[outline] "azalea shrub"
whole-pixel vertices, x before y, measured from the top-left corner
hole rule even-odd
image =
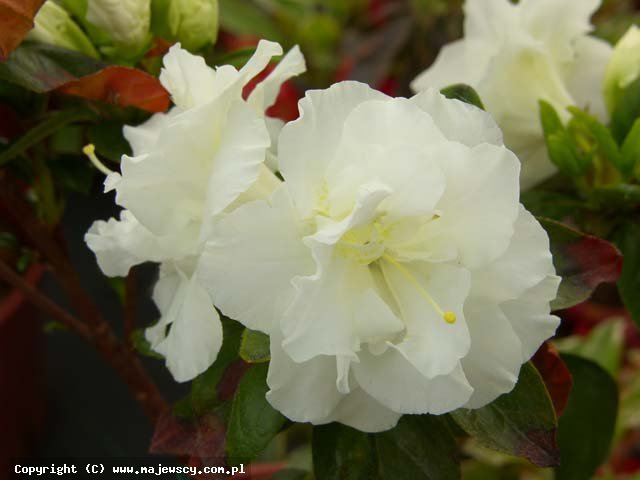
[[[0,207],[2,211],[0,276],[64,329],[90,342],[119,374],[155,427],[150,453],[170,455],[192,467],[243,465],[251,479],[618,479],[640,474],[640,218],[640,42],[638,2],[619,0],[314,1],[310,0],[0,0]],[[120,209],[117,218],[97,218],[83,238],[109,283],[119,292],[124,308],[124,335],[116,335],[83,286],[58,233],[69,194],[108,195]],[[138,265],[150,263],[158,267],[150,295],[159,313],[152,322],[136,320],[132,307]],[[190,394],[169,405],[140,362],[141,355],[163,362],[175,382],[188,383]],[[69,299],[69,312],[24,281],[21,274],[31,264],[46,264]]]

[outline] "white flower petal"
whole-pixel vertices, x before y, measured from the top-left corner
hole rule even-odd
[[[206,103],[217,96],[219,86],[216,81],[216,72],[206,64],[201,56],[194,55],[180,47],[180,44],[174,44],[163,58],[164,65],[159,78],[161,83],[170,93],[173,101],[177,106],[184,110]]]
[[[502,394],[511,391],[517,381],[522,361],[521,344],[504,314],[497,305],[485,299],[470,299],[465,305],[465,314],[472,340],[470,352],[462,361],[463,370],[470,384],[474,386],[474,391],[465,408],[481,408]]]
[[[373,433],[389,430],[395,426],[402,415],[384,406],[359,387],[342,398],[331,414],[325,419],[314,423],[319,424],[333,422],[339,422],[346,425],[364,432]]]
[[[145,122],[137,126],[124,126],[123,131],[123,135],[130,145],[134,156],[142,155],[151,152],[163,129],[173,121],[174,117],[181,113],[181,109],[173,107],[168,113],[157,113],[152,116]]]
[[[441,152],[439,166],[446,176],[447,186],[445,192],[436,208],[441,212],[441,216],[427,224],[424,229],[425,241],[436,249],[445,249],[453,245],[458,249],[460,262],[468,268],[476,268],[489,263],[501,255],[507,248],[513,233],[513,225],[518,215],[519,187],[517,181],[519,173],[519,163],[515,155],[503,147],[487,144],[481,144],[471,149],[460,144],[450,143]]]
[[[263,201],[256,201],[242,206],[222,218],[215,226],[215,235],[206,247],[199,266],[199,273],[216,304],[225,315],[240,321],[252,329],[270,333],[277,327],[285,308],[291,301],[295,291],[291,282],[295,276],[310,274],[314,266],[309,248],[303,244],[304,227],[298,220],[284,185],[272,196],[271,205]]]
[[[394,347],[427,379],[450,373],[469,350],[470,338],[463,311],[463,306],[470,287],[470,273],[465,269],[447,265],[420,265],[416,262],[400,266],[388,260],[382,260],[382,271],[399,307],[407,332],[405,338]],[[452,325],[444,320],[442,311],[453,311],[456,316],[456,320]],[[428,296],[439,305],[441,311],[437,311]]]
[[[578,107],[585,109],[604,122],[609,118],[602,93],[602,86],[604,82],[605,72],[613,51],[611,45],[602,40],[590,36],[577,38],[574,42],[575,52],[575,60],[572,65],[570,72],[567,78],[568,87]]]
[[[396,412],[406,414],[442,414],[459,408],[466,403],[473,390],[466,379],[459,364],[450,374],[428,379],[421,374],[396,349],[388,349],[385,353],[376,356],[364,351],[359,354],[360,362],[352,365],[354,376],[361,388],[384,406]]]
[[[560,322],[559,318],[550,314],[550,302],[555,299],[560,282],[560,278],[554,275],[549,275],[537,285],[528,290],[519,298],[501,304],[501,308],[511,324],[513,329],[522,342],[522,362],[528,361],[544,341],[553,336]]]
[[[169,306],[158,324],[170,327],[169,333],[154,349],[165,356],[167,367],[176,381],[183,382],[191,380],[206,370],[215,360],[222,344],[223,334],[219,316],[213,305],[209,296],[195,274],[188,278],[181,272],[176,272],[180,277],[180,284]],[[158,331],[147,332],[147,338],[151,340],[157,340]],[[162,302],[167,300],[163,297]]]
[[[247,100],[257,111],[263,112],[275,103],[281,88],[282,84],[291,78],[305,72],[306,68],[305,60],[297,44],[286,54],[270,74],[254,88]]]
[[[514,225],[514,233],[508,248],[504,254],[492,263],[480,269],[473,272],[471,296],[493,299],[496,303],[519,298],[527,290],[536,285],[548,275],[553,275],[555,271],[549,247],[549,241],[547,233],[530,213],[520,206],[520,213]]]
[[[486,42],[478,42],[470,40],[458,40],[443,47],[432,66],[420,74],[411,84],[411,89],[416,93],[430,88],[441,89],[451,85],[463,83],[475,86],[479,83],[489,64],[491,52],[490,47]]]
[[[437,126],[447,139],[465,144],[470,148],[482,143],[488,143],[499,146],[503,145],[502,132],[491,116],[487,112],[461,101],[447,99],[435,89],[429,88],[411,98],[410,101],[429,114]]]
[[[289,356],[296,362],[303,362],[319,355],[340,355],[351,356],[358,347],[354,317],[355,309],[362,294],[373,287],[373,281],[367,267],[333,254],[333,247],[309,241],[317,267],[317,272],[311,276],[297,277],[293,280],[296,291],[296,297],[282,319],[281,325],[284,336],[283,347]]]
[[[318,199],[322,194],[326,168],[334,156],[341,137],[344,120],[356,106],[367,100],[388,98],[383,94],[362,83],[354,82],[341,82],[332,86],[326,90],[307,90],[305,97],[299,102],[300,118],[285,125],[280,136],[278,150],[280,172],[288,182],[295,204],[303,218],[311,216]]]
[[[271,360],[267,380],[270,390],[267,394],[267,399],[272,406],[281,412],[292,421],[301,422],[317,422],[328,417],[339,403],[342,396],[336,389],[336,358],[328,356],[318,356],[306,362],[300,363],[293,362],[280,345],[281,337],[274,333],[271,337]]]

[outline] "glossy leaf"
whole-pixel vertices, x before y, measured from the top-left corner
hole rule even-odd
[[[259,363],[268,362],[270,359],[270,350],[269,337],[264,333],[248,329],[245,329],[242,335],[239,354],[242,359],[248,363]]]
[[[225,378],[225,373],[228,369],[237,359],[237,354],[240,342],[240,338],[243,327],[239,323],[227,319],[223,321],[223,344],[215,362],[205,372],[194,379],[190,394],[178,403],[179,415],[187,417],[196,417],[204,414],[220,404],[222,400],[219,390]]]
[[[444,418],[440,416],[424,415],[404,415],[394,429],[374,435],[379,465],[380,478],[384,480],[413,480],[417,479],[434,480],[453,480],[461,478],[457,443]]]
[[[50,45],[31,42],[26,42],[16,49],[7,61],[0,65],[0,78],[19,85],[28,90],[39,93],[49,92],[66,83],[83,76],[88,75],[105,68],[106,64],[79,53]]]
[[[631,130],[635,122],[640,116],[640,78],[633,82],[622,91],[617,104],[611,116],[611,129],[614,137],[621,145]]]
[[[327,425],[315,426],[313,430],[312,451],[315,477],[319,480],[373,480],[381,478],[377,475],[377,458],[372,436],[338,423],[332,423]]]
[[[76,109],[64,110],[50,113],[45,117],[43,121],[12,142],[7,148],[0,153],[0,167],[22,154],[29,148],[55,133],[59,129],[67,125],[92,119],[95,116],[89,110],[82,108],[74,108]]]
[[[66,83],[57,89],[62,93],[79,96],[91,100],[97,100],[124,107],[134,107],[151,112],[163,112],[167,110],[170,104],[170,98],[168,93],[160,83],[158,79],[140,70],[119,66],[109,66],[97,72]]]
[[[618,284],[618,290],[625,306],[638,326],[640,326],[640,291],[640,225],[633,222],[625,222],[618,230],[615,234],[615,242],[622,252],[624,259],[622,271]]]
[[[589,298],[594,289],[602,283],[615,282],[620,275],[622,268],[622,256],[620,252],[615,246],[604,240],[585,234],[556,221],[545,219],[538,219],[549,235],[554,263],[557,273],[562,279],[557,298],[551,303],[554,310],[567,308],[580,303]]]
[[[573,355],[561,356],[571,372],[574,384],[567,407],[559,422],[558,437],[562,459],[556,470],[556,480],[590,480],[598,467],[604,461],[609,451],[615,425],[618,405],[618,396],[616,383],[607,372],[592,361]]]
[[[573,114],[572,122],[574,126],[590,136],[594,143],[594,147],[600,151],[608,161],[614,165],[620,172],[626,175],[630,174],[630,166],[623,163],[621,154],[618,146],[609,129],[602,124],[597,118],[575,107],[569,107],[568,110]]]
[[[622,153],[622,163],[626,166],[629,176],[635,172],[637,172],[637,167],[640,166],[640,118],[635,121],[631,130],[622,145],[621,155]]]
[[[168,413],[161,416],[156,425],[154,434],[149,449],[151,453],[183,456],[199,458],[223,458],[225,431],[223,422],[216,413],[212,412],[195,420],[185,420]]]
[[[231,411],[229,416],[226,443],[227,456],[233,464],[250,461],[263,451],[268,444],[284,425],[286,418],[269,404],[265,396],[268,390],[266,381],[268,365],[263,364],[251,367],[242,377],[232,402]]]
[[[274,41],[280,41],[281,34],[278,28],[267,12],[257,6],[251,2],[239,2],[236,0],[220,0],[219,4],[220,26],[230,32],[240,35],[250,35],[263,38],[267,38]]]
[[[477,410],[461,409],[451,414],[458,425],[470,435],[478,440],[481,445],[502,452],[526,458],[536,465],[546,467],[557,465],[559,460],[559,452],[556,442],[556,434],[557,422],[553,404],[542,378],[534,366],[527,362],[522,368],[518,382],[512,392],[503,395],[490,404]]]
[[[34,24],[33,19],[41,6],[45,0],[0,0],[0,61],[4,61],[15,48],[20,44]]]
[[[484,110],[485,108],[477,91],[470,86],[465,84],[456,84],[442,89],[441,92],[447,98],[459,100],[465,103],[470,104]]]
[[[551,343],[545,342],[536,353],[532,359],[533,364],[540,374],[544,382],[553,403],[557,418],[561,416],[568,402],[572,384],[572,378],[569,370],[562,360],[558,351]]]

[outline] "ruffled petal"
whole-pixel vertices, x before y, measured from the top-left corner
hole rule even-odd
[[[466,357],[462,361],[463,370],[474,391],[465,408],[479,408],[489,403],[502,394],[511,391],[517,382],[522,360],[520,340],[513,330],[508,320],[496,304],[484,299],[470,299],[465,305],[465,315],[472,340],[470,349]]]
[[[560,323],[560,319],[556,316],[550,314],[550,302],[555,299],[560,281],[560,277],[553,275],[549,275],[537,285],[528,290],[519,298],[501,304],[501,308],[521,342],[522,346],[522,362],[528,361],[544,341],[552,337]]]
[[[264,201],[251,202],[222,217],[215,227],[215,234],[206,247],[198,268],[199,273],[216,304],[224,314],[241,322],[252,329],[270,333],[279,327],[280,318],[294,295],[292,280],[295,276],[310,274],[315,269],[309,248],[302,242],[305,227],[298,219],[284,185],[272,195],[271,204]]]
[[[502,132],[491,116],[487,112],[466,103],[456,100],[447,99],[435,89],[429,89],[412,97],[410,101],[429,114],[433,119],[436,125],[448,140],[459,142],[471,147],[484,143],[488,143],[498,146],[503,146]]]
[[[178,269],[172,275],[179,278],[166,278],[154,294],[161,308],[162,316],[157,325],[148,330],[146,334],[154,350],[166,357],[167,367],[176,381],[183,382],[191,380],[206,370],[215,360],[222,344],[223,334],[219,316],[209,296],[195,274],[188,278]],[[169,327],[169,333],[159,341],[162,336],[162,331]],[[172,295],[166,289],[177,286]]]
[[[384,406],[395,412],[406,414],[443,414],[461,407],[467,402],[473,390],[466,379],[460,365],[447,375],[427,379],[403,356],[396,350],[391,348],[381,355],[373,355],[365,351],[359,353],[360,362],[352,365],[354,377],[361,388]]]
[[[394,347],[401,354],[426,378],[432,378],[450,373],[469,350],[471,341],[464,315],[463,306],[470,289],[470,273],[465,269],[448,265],[407,264],[403,265],[388,259],[382,259],[382,270],[399,308],[406,330],[405,338]],[[442,311],[452,311],[456,316],[456,320],[452,325],[444,320]],[[436,303],[440,311],[437,311],[432,302]]]
[[[357,105],[368,100],[389,98],[383,94],[362,83],[354,82],[340,82],[325,90],[308,90],[304,99],[299,102],[300,118],[285,125],[280,135],[278,150],[280,171],[287,181],[295,203],[303,218],[310,217],[324,193],[326,168],[333,158],[340,142],[344,120]]]
[[[291,78],[305,72],[306,66],[305,60],[297,44],[287,53],[268,76],[254,88],[247,100],[257,111],[264,112],[274,104],[280,91],[282,84]]]
[[[519,215],[514,225],[514,233],[508,248],[503,255],[489,265],[473,272],[471,295],[480,298],[486,298],[498,303],[519,298],[527,290],[536,285],[548,275],[553,275],[555,272],[547,233],[533,216],[521,205]]]

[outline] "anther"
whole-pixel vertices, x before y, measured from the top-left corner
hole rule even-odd
[[[443,320],[449,324],[454,324],[457,319],[455,313],[451,311],[443,311],[441,307],[423,286],[418,281],[410,271],[400,263],[389,255],[385,254],[382,258],[386,260],[399,270],[402,275],[412,284],[413,284],[421,295],[443,319]]]
[[[92,144],[88,144],[83,147],[82,151],[88,158],[95,168],[96,168],[102,173],[106,175],[113,173],[110,169],[105,166],[98,158],[95,153],[95,146]]]

